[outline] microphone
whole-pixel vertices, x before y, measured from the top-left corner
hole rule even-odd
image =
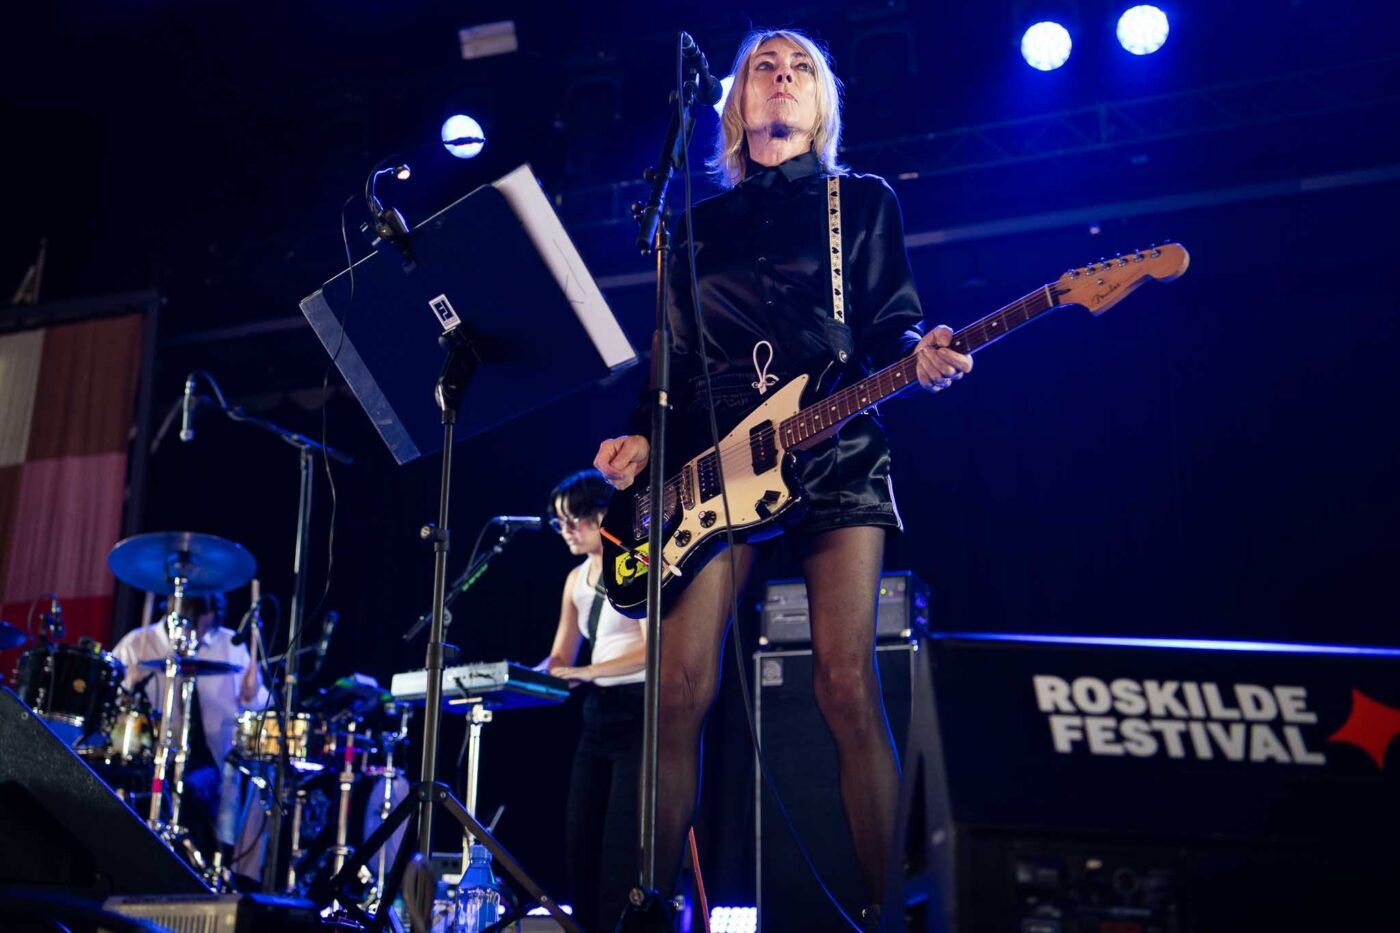
[[[720,101],[723,95],[722,83],[711,74],[706,57],[700,49],[694,39],[689,33],[682,31],[680,35],[681,50],[683,58],[695,72],[697,85],[696,98],[697,102],[712,106]]]
[[[251,638],[252,628],[261,625],[260,608],[260,583],[255,577],[250,583],[250,605],[241,620],[238,628],[231,639],[231,643],[235,645],[243,645]]]
[[[505,527],[511,530],[521,530],[538,531],[542,529],[544,522],[542,518],[535,516],[498,515],[492,518],[491,522]]]
[[[58,639],[64,637],[65,629],[62,619],[62,610],[60,601],[56,594],[49,593],[50,601],[49,610],[41,615],[41,623],[44,631],[48,638]]]
[[[181,428],[179,434],[180,442],[189,443],[195,436],[192,426],[192,418],[195,402],[195,373],[190,373],[186,378],[181,409]]]

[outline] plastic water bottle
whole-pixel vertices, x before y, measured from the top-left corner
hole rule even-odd
[[[499,919],[501,896],[498,882],[492,869],[491,856],[483,844],[471,844],[469,852],[469,863],[462,876],[458,889],[454,927],[456,933],[476,933],[489,927]]]

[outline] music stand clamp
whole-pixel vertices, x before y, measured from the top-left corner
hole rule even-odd
[[[443,669],[449,647],[444,641],[452,452],[458,429],[470,436],[634,364],[636,357],[528,168],[523,166],[491,185],[483,186],[422,223],[413,237],[418,264],[407,270],[383,250],[356,264],[354,289],[344,272],[302,303],[302,309],[399,463],[433,451],[425,419],[426,388],[421,369],[403,365],[433,336],[448,353],[432,390],[441,423],[442,459],[438,520],[426,532],[434,547],[433,603],[425,666],[427,675],[422,770],[410,793],[331,878],[318,881],[310,896],[323,909],[335,901],[373,933],[384,928],[413,852],[430,851],[434,808],[443,807],[466,835],[485,846],[499,866],[568,933],[581,933],[579,926],[523,869],[436,775]],[[412,817],[416,817],[395,856],[372,917],[358,905],[350,888],[360,869]],[[558,343],[595,347],[597,358],[575,353],[562,362],[552,355]],[[470,384],[493,404],[464,414],[460,408]],[[508,312],[519,306],[533,309],[531,316]],[[539,340],[541,331],[552,333],[556,340]]]

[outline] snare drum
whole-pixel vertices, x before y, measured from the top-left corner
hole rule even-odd
[[[16,675],[18,695],[71,744],[104,730],[106,718],[114,703],[124,675],[123,666],[114,656],[94,645],[76,645],[57,644],[36,646],[21,656]]]
[[[248,711],[238,715],[234,739],[234,749],[243,759],[269,762],[278,760],[282,752],[284,731],[279,711]],[[297,713],[292,716],[289,729],[285,730],[287,755],[294,767],[303,770],[319,770],[333,745],[326,723],[320,717],[304,713]]]

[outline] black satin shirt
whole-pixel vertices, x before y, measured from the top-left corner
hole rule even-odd
[[[811,151],[770,168],[749,162],[746,180],[723,194],[696,204],[692,213],[696,277],[708,340],[706,344],[721,432],[762,399],[757,387],[761,370],[781,384],[801,373],[819,374],[831,364],[825,390],[880,368],[911,352],[920,335],[922,313],[904,246],[901,212],[893,190],[878,176],[846,175],[840,181],[845,323],[833,317],[827,213],[827,176]],[[799,471],[808,509],[801,526],[809,532],[852,524],[899,525],[889,481],[889,454],[882,427],[873,415],[859,415],[834,438],[799,456]],[[677,432],[708,432],[703,379],[691,295],[687,228],[683,217],[675,224],[671,270],[672,398]],[[632,430],[645,434],[650,417],[643,406],[633,415]]]

